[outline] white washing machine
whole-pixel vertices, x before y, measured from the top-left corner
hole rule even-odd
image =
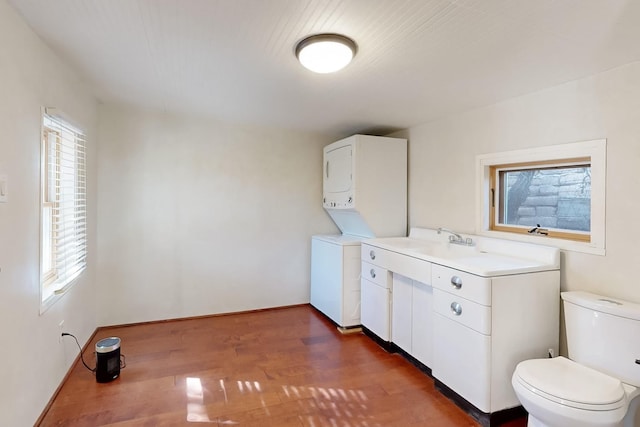
[[[324,146],[323,185],[323,206],[342,233],[341,235],[317,235],[312,237],[311,278],[310,303],[341,327],[346,328],[360,325],[361,288],[360,283],[361,259],[361,241],[367,238],[406,235],[407,213],[407,143],[406,139],[361,135],[355,135]]]
[[[311,258],[311,280],[310,301],[313,306],[334,321],[338,326],[346,328],[360,325],[360,257],[362,236],[344,235],[317,235],[312,237]]]

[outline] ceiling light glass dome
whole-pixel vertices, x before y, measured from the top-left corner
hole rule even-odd
[[[316,34],[308,37],[300,41],[296,47],[296,56],[303,66],[312,71],[318,73],[330,73],[335,72],[343,68],[350,63],[357,51],[357,47],[354,41],[347,37],[337,34]]]

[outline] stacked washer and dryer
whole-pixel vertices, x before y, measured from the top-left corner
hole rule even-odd
[[[360,325],[360,302],[361,240],[377,237],[406,236],[407,224],[407,139],[362,135],[354,135],[325,146],[323,158],[323,206],[342,233],[338,235],[316,235],[312,237],[311,282],[310,303],[342,328],[352,328]]]

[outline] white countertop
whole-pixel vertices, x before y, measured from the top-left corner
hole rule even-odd
[[[404,255],[460,270],[483,277],[500,276],[542,271],[559,270],[560,266],[560,254],[559,249],[545,246],[470,235],[463,235],[463,237],[471,237],[475,244],[470,246],[449,243],[447,235],[438,235],[436,230],[422,229],[413,229],[409,237],[396,237],[380,238],[363,240],[362,243],[388,250]]]

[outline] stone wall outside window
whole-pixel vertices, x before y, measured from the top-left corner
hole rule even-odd
[[[578,231],[590,231],[590,220],[591,182],[590,171],[589,167],[569,169],[549,169],[535,170],[526,194],[521,194],[520,198],[524,200],[517,209],[517,217],[508,224],[528,226],[534,226],[538,224],[542,227],[573,230]],[[511,174],[515,179],[518,174],[527,172],[512,172]]]

